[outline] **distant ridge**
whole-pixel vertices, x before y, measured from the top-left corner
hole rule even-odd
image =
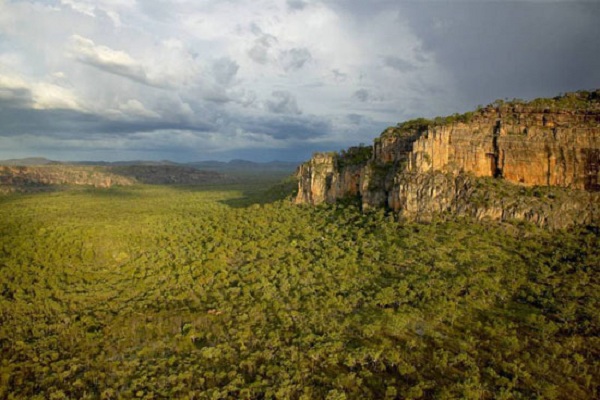
[[[158,161],[148,160],[116,161],[112,162],[106,161],[56,161],[41,157],[28,157],[28,158],[0,160],[0,165],[9,166],[31,166],[54,165],[104,166],[172,166],[189,167],[199,169],[206,169],[220,171],[243,171],[250,172],[266,170],[276,172],[287,172],[292,173],[297,167],[297,162],[278,161],[260,162],[256,162],[240,159],[235,159],[227,162],[211,160],[207,161],[200,161],[184,163],[179,163],[168,160],[162,160]]]
[[[229,162],[209,161],[190,163],[177,163],[166,160],[160,161],[146,161],[142,160],[109,162],[97,161],[59,162],[40,157],[32,157],[0,161],[0,193],[43,191],[57,185],[78,185],[99,187],[126,186],[137,184],[194,185],[237,183],[258,179],[283,179],[290,176],[296,168],[295,163],[277,161],[265,163],[259,163],[243,160],[233,160]]]
[[[138,184],[181,185],[198,185],[236,182],[235,178],[217,171],[206,170],[178,165],[82,165],[46,163],[42,165],[0,165],[0,193],[25,192],[35,192],[47,190],[54,186],[68,185],[85,186],[91,186],[101,188],[108,188],[114,186],[128,186]]]
[[[273,161],[262,163],[245,160],[235,159],[228,162],[214,161],[205,161],[193,162],[185,164],[196,168],[202,168],[213,169],[221,171],[238,171],[240,170],[249,172],[266,170],[276,172],[286,172],[293,173],[297,167],[297,162]]]
[[[0,160],[0,165],[11,166],[34,166],[54,164],[62,164],[59,162],[55,161],[42,157],[28,157],[28,158]]]

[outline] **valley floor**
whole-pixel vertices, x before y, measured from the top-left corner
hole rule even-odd
[[[59,192],[0,196],[0,399],[105,399],[128,398],[153,399],[272,399],[431,399],[591,399],[599,397],[600,367],[600,241],[597,228],[550,232],[524,224],[475,223],[467,220],[403,225],[382,211],[363,213],[351,205],[296,206],[284,198],[286,186],[263,192],[264,182],[192,187],[139,186],[105,189],[73,188]]]

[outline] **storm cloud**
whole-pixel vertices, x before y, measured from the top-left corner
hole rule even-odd
[[[522,2],[467,2],[407,3],[400,7],[400,20],[408,24],[421,41],[423,53],[432,54],[440,65],[444,65],[451,78],[456,80],[457,88],[466,100],[482,103],[487,102],[492,98],[531,98],[556,95],[560,92],[599,87],[600,83],[600,23],[600,2],[558,1],[526,1]]]
[[[466,111],[499,98],[533,98],[600,86],[600,3],[572,1],[460,2],[377,0],[275,0],[205,1],[23,0],[0,3],[0,159],[34,156],[68,160],[165,159],[176,161],[241,158],[265,161],[272,159],[304,160],[314,151],[337,150],[356,143],[368,143],[386,127],[409,118],[442,115]]]

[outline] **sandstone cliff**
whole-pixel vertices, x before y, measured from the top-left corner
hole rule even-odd
[[[299,189],[295,202],[315,204],[335,201],[343,197],[359,198],[364,209],[371,207],[386,207],[409,219],[426,220],[445,214],[464,215],[498,220],[525,219],[544,226],[561,227],[576,223],[598,223],[600,200],[600,89],[593,92],[576,92],[550,99],[537,99],[531,102],[515,101],[506,103],[499,101],[470,113],[431,120],[417,119],[386,129],[372,146],[355,147],[340,153],[320,153],[298,168]]]

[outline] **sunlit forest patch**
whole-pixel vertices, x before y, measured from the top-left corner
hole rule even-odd
[[[382,210],[364,213],[352,205],[296,206],[282,196],[290,184],[264,192],[257,184],[202,187],[137,186],[107,189],[82,188],[29,195],[0,197],[0,399],[105,399],[128,398],[153,399],[365,399],[455,399],[595,399],[600,381],[599,299],[600,244],[598,230],[591,227],[551,232],[523,224],[501,224],[458,220],[426,224],[402,224]]]

